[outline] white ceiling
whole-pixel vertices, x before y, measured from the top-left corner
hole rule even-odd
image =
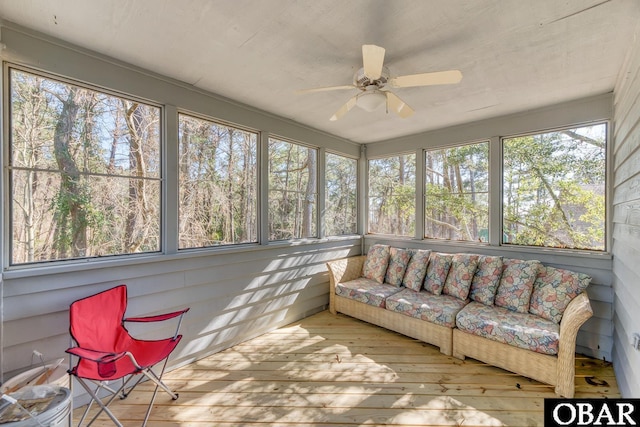
[[[640,0],[251,0],[0,0],[0,17],[38,31],[312,127],[357,142],[372,142],[512,113],[612,91],[640,17]],[[298,95],[295,90],[314,87],[352,84],[353,73],[362,66],[361,45],[374,43],[386,49],[385,63],[394,75],[458,69],[464,74],[461,84],[397,89],[392,90],[416,111],[412,117],[403,120],[381,108],[369,114],[355,107],[340,121],[330,122],[329,117],[355,93],[357,89]]]

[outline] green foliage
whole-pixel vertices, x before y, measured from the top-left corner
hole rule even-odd
[[[504,223],[505,243],[523,245],[556,247],[563,248],[604,250],[605,194],[605,125],[596,125],[579,129],[508,139],[504,141],[504,170],[503,177],[504,199]]]
[[[353,234],[357,232],[357,160],[348,158],[330,153],[326,153],[325,172],[326,194],[324,218],[325,227],[325,234],[329,236],[336,235]]]
[[[316,205],[317,189],[317,150],[294,143],[273,138],[269,138],[269,240],[295,239],[316,236],[316,220],[317,210]]]
[[[369,186],[368,190],[369,202],[369,232],[374,233],[408,236],[412,236],[415,232],[415,174],[416,160],[414,154],[408,154],[369,161]]]
[[[456,240],[478,241],[487,238],[486,234],[482,236],[482,232],[488,230],[488,143],[480,143],[439,150],[427,151],[426,156],[425,220],[425,237]]]

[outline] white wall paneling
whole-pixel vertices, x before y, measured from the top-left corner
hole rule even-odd
[[[640,251],[640,45],[637,31],[636,39],[631,41],[625,66],[620,71],[615,90],[614,106],[613,165],[614,182],[613,187],[613,246],[612,251],[614,256],[613,271],[613,288],[615,292],[613,320],[614,326],[613,346],[614,350],[613,359],[616,376],[621,392],[625,397],[640,397],[640,352],[632,347],[632,335],[640,332]]]

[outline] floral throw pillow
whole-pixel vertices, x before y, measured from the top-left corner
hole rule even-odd
[[[478,265],[479,257],[478,255],[465,254],[454,254],[452,260],[452,265],[448,274],[443,288],[442,293],[456,297],[462,300],[466,300],[469,293],[474,274]]]
[[[469,298],[477,302],[490,306],[494,304],[495,295],[502,275],[503,265],[502,257],[498,256],[479,256],[478,267],[473,278],[469,294]]]
[[[534,283],[529,312],[533,314],[556,323],[560,323],[564,312],[570,301],[586,289],[591,281],[591,277],[585,274],[570,271],[552,267],[547,266],[542,267]]]
[[[384,282],[399,287],[402,283],[403,278],[407,267],[411,258],[412,253],[411,250],[391,247],[390,252],[389,264],[385,276]]]
[[[436,295],[440,295],[443,288],[452,263],[453,255],[451,254],[438,253],[432,252],[430,256],[429,262],[426,273],[424,285],[424,289]]]
[[[402,284],[407,288],[417,292],[422,288],[427,268],[429,262],[430,250],[415,250],[406,269]]]
[[[375,244],[370,247],[363,268],[363,277],[373,280],[379,283],[383,283],[384,281],[386,271],[389,263],[390,253],[390,245]]]
[[[542,265],[539,261],[531,260],[503,259],[503,273],[495,297],[495,305],[506,308],[510,310],[522,313],[528,313],[530,304],[530,299],[533,289],[533,284]]]

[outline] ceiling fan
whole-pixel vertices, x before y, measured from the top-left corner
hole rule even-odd
[[[384,64],[385,49],[375,45],[362,45],[363,66],[354,75],[352,85],[324,87],[300,90],[296,93],[309,93],[359,88],[359,93],[350,98],[341,108],[336,111],[330,119],[332,121],[338,120],[355,106],[369,112],[373,111],[386,102],[387,111],[392,110],[402,118],[410,117],[414,113],[413,109],[392,92],[388,90],[383,90],[387,85],[392,88],[400,88],[435,85],[451,84],[460,83],[463,74],[458,70],[424,73],[403,76],[391,77],[389,70]]]

